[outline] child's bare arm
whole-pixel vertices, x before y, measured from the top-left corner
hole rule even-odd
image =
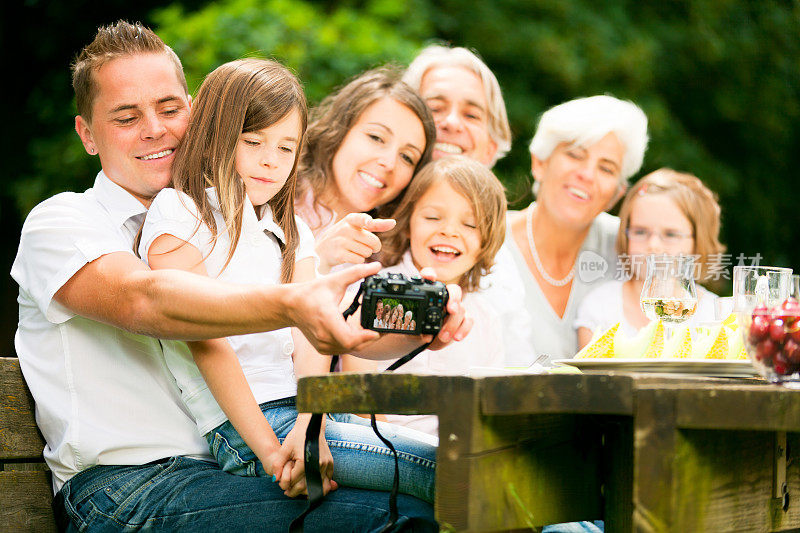
[[[200,341],[187,342],[195,361],[206,383],[220,407],[246,443],[261,461],[267,474],[279,477],[286,459],[277,456],[281,444],[260,409],[247,382],[237,356],[225,338]]]
[[[296,376],[300,377],[308,375],[323,374],[327,373],[329,369],[331,358],[317,352],[301,332],[296,328],[292,328],[292,335],[295,348],[293,355],[293,359]],[[301,260],[296,263],[292,280],[293,283],[300,283],[313,280],[316,276],[314,268],[314,259],[309,257]]]
[[[288,476],[289,487],[288,494],[292,495],[306,492],[303,457],[304,453],[305,433],[311,414],[299,414],[294,427],[287,436],[283,444],[283,448],[289,457],[295,458],[294,465]],[[305,375],[324,374],[329,372],[331,357],[318,353],[298,328],[292,328],[292,335],[294,346],[293,359],[296,376],[301,377]],[[338,487],[331,479],[333,472],[333,459],[325,438],[325,417],[322,417],[319,444],[320,470],[323,483],[323,491],[333,490]],[[305,258],[296,262],[292,282],[303,282],[313,280],[316,276],[313,258]]]
[[[220,407],[247,444],[261,461],[266,472],[279,478],[287,459],[280,453],[280,444],[274,432],[261,411],[246,380],[237,356],[225,338],[193,341],[187,343],[196,364],[209,388]],[[148,261],[152,269],[170,268],[190,271],[202,275],[207,275],[201,252],[196,247],[169,234],[165,234],[156,238],[148,251]]]

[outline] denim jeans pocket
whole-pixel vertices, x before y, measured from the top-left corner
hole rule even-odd
[[[257,475],[256,470],[256,459],[253,453],[236,433],[237,441],[241,441],[240,446],[236,446],[231,443],[226,435],[216,430],[212,430],[207,436],[210,446],[210,451],[215,458],[222,469],[227,472],[236,475],[254,477]]]
[[[122,476],[116,478],[114,483],[106,486],[103,490],[113,502],[119,506],[124,506],[125,502],[133,497],[134,499],[137,493],[145,489],[152,483],[157,482],[158,478],[167,470],[171,470],[172,466],[177,458],[173,457],[163,462],[135,467],[129,472]]]
[[[69,480],[62,490],[65,510],[82,531],[84,528],[97,529],[96,519],[105,524],[109,521],[119,527],[125,525],[125,521],[117,521],[117,517],[126,513],[129,505],[135,504],[141,492],[146,491],[151,484],[157,481],[176,459],[173,458],[157,464],[130,466],[96,466],[82,472]]]

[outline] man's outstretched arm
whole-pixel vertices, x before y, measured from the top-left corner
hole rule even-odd
[[[167,339],[196,340],[265,331],[291,326],[298,327],[320,353],[341,353],[354,350],[376,339],[378,334],[345,322],[339,310],[339,303],[347,286],[379,270],[379,263],[361,265],[306,283],[269,286],[236,285],[177,270],[151,271],[145,264],[130,253],[114,252],[102,256],[81,267],[54,295],[55,300],[77,314],[136,333]]]

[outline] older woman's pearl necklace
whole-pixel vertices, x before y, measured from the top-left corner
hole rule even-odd
[[[534,206],[532,206],[527,210],[526,217],[526,225],[527,235],[530,251],[535,265],[539,273],[544,280],[544,281],[553,286],[558,287],[564,286],[571,282],[574,276],[575,269],[574,266],[564,278],[560,279],[556,279],[549,275],[546,271],[537,252],[534,241],[532,228],[533,220],[532,218],[533,214]]]

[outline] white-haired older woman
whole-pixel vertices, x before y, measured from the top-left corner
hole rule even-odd
[[[494,74],[476,54],[465,48],[430,45],[422,50],[410,64],[403,76],[403,81],[417,91],[431,110],[437,129],[437,138],[433,154],[434,159],[453,154],[461,154],[491,167],[511,149],[511,134],[500,86]]]
[[[572,100],[554,107],[543,114],[530,147],[536,199],[527,209],[509,214],[506,239],[495,270],[487,281],[490,298],[508,319],[503,321],[505,328],[515,328],[515,314],[529,314],[533,326],[526,332],[540,363],[547,364],[554,359],[573,357],[577,351],[577,337],[574,325],[578,305],[587,292],[598,283],[613,276],[617,263],[614,245],[619,223],[617,218],[604,212],[615,204],[626,190],[628,178],[640,169],[647,144],[647,117],[635,104],[609,96],[601,95]]]

